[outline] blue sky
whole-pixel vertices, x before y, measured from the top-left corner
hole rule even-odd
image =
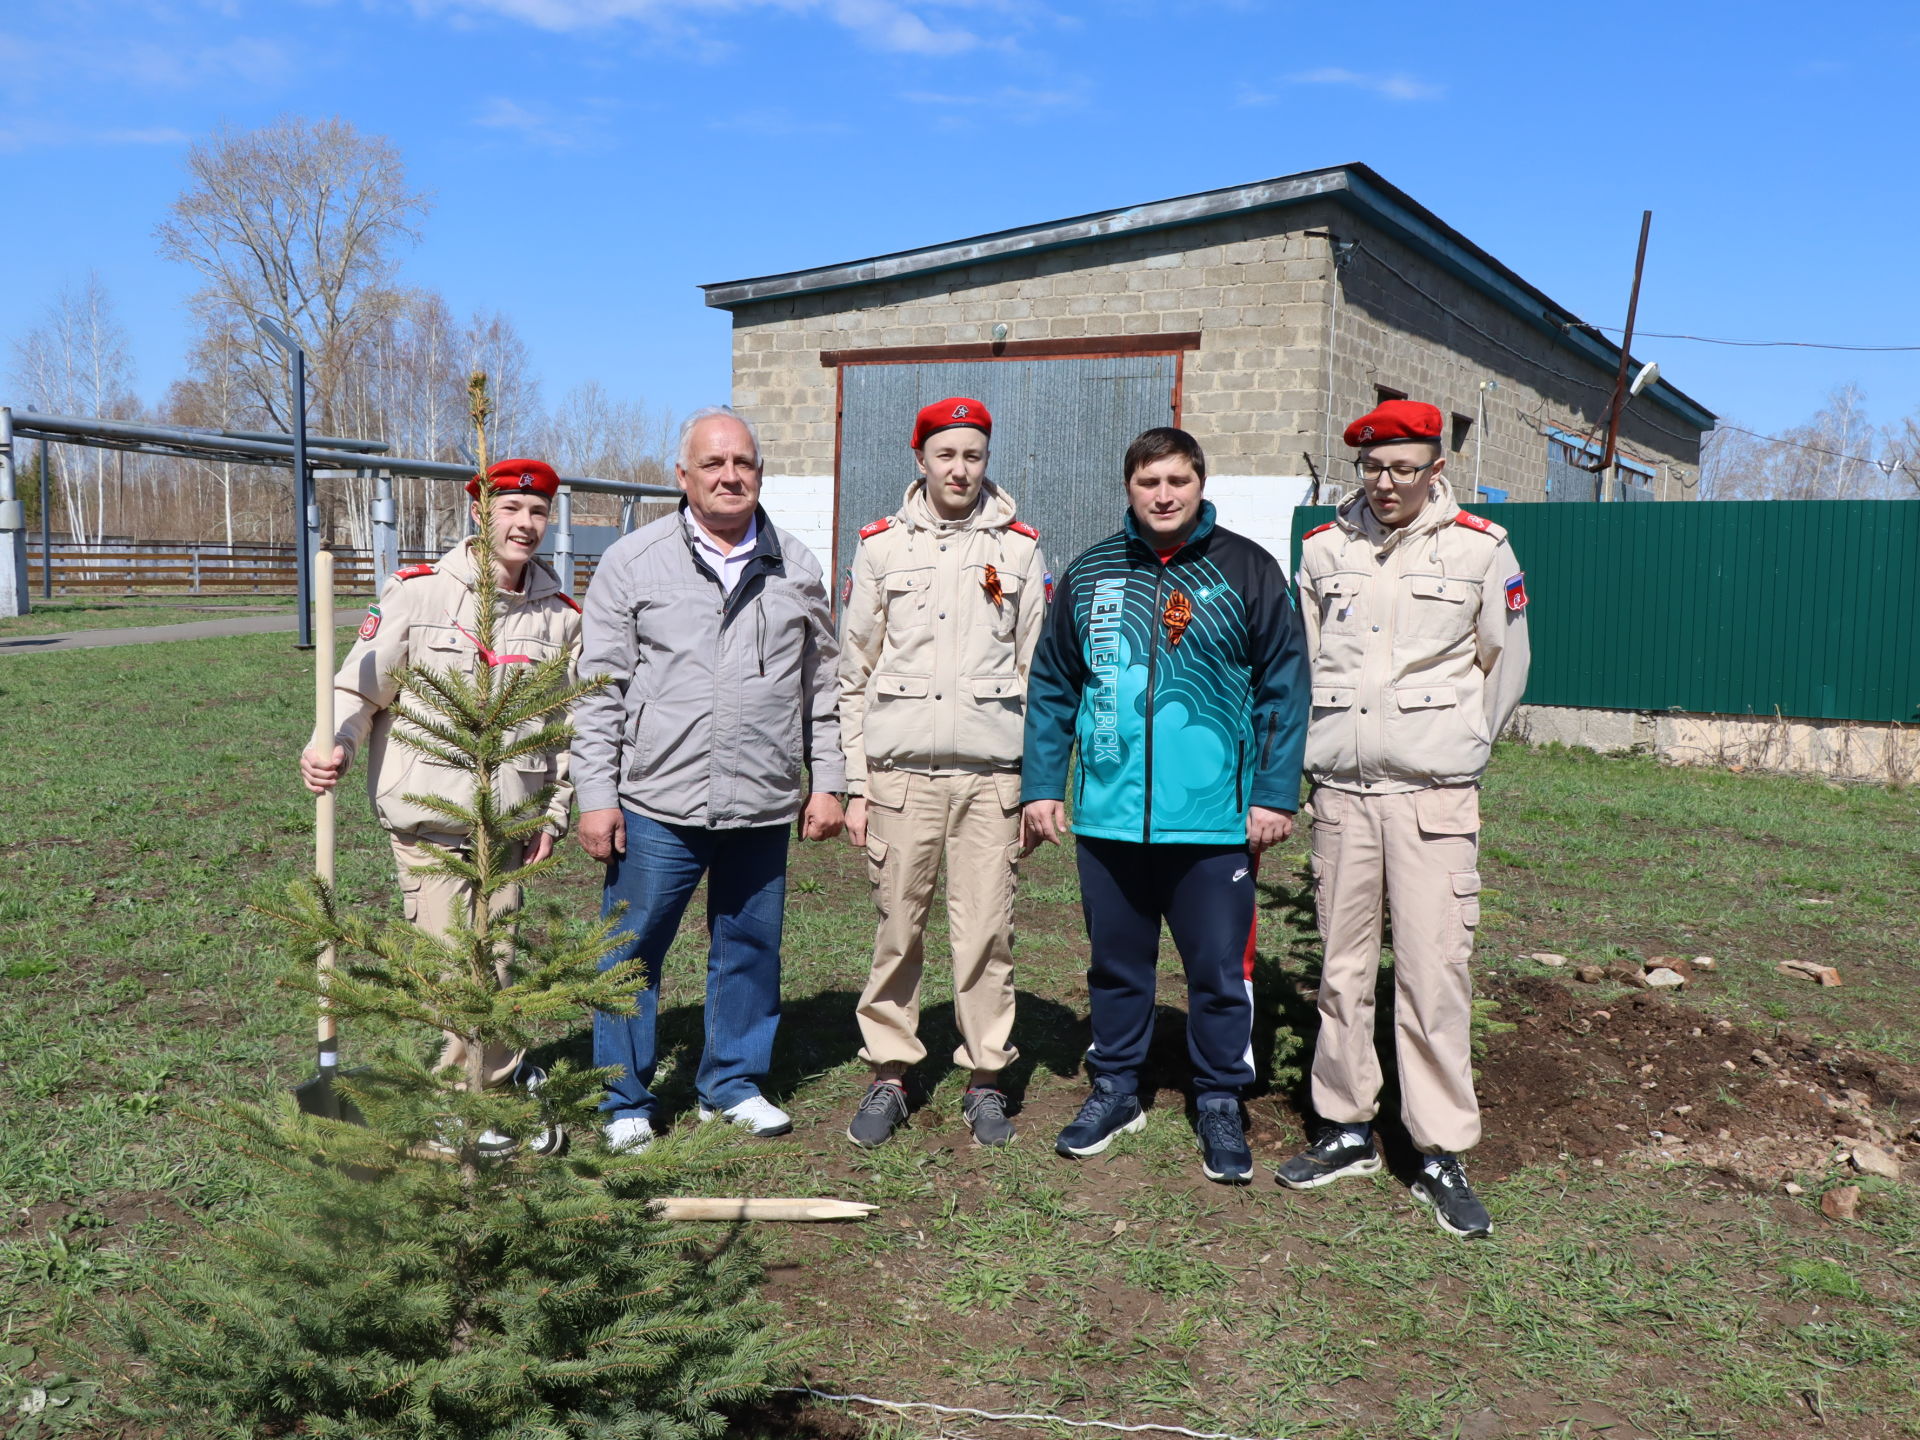
[[[183,147],[222,123],[247,128],[286,113],[341,116],[394,140],[436,205],[402,275],[445,292],[457,312],[497,307],[520,326],[552,399],[580,379],[680,410],[727,394],[727,317],[703,307],[696,284],[819,264],[1352,160],[1364,161],[1587,320],[1620,324],[1641,208],[1655,211],[1641,328],[1738,338],[1920,345],[1920,290],[1911,264],[1920,217],[1910,96],[1920,54],[1920,5],[1696,3],[1604,7],[1526,3],[1337,5],[1183,0],[342,0],[10,0],[0,11],[0,176],[13,203],[0,240],[0,348],[24,331],[60,286],[99,272],[135,342],[139,391],[151,401],[178,372],[190,332],[187,272],[158,257],[151,232],[181,184]],[[1920,406],[1920,357],[1646,342],[1635,350],[1721,414],[1770,432],[1804,419],[1837,384],[1858,380],[1878,421]]]

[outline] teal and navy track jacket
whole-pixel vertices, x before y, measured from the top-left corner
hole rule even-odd
[[[1089,837],[1151,843],[1243,844],[1248,806],[1297,811],[1309,692],[1303,626],[1280,564],[1258,544],[1215,525],[1215,507],[1206,501],[1193,537],[1164,565],[1140,537],[1130,513],[1121,532],[1091,546],[1069,566],[1038,646],[1029,679],[1023,762],[1023,801],[1064,799],[1073,747],[1079,752],[1072,817],[1074,832]]]

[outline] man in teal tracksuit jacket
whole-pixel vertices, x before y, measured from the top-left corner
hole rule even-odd
[[[1088,548],[1067,570],[1034,658],[1028,689],[1022,791],[1029,844],[1059,839],[1072,753],[1077,750],[1072,821],[1090,946],[1091,1096],[1055,1148],[1072,1157],[1100,1153],[1117,1133],[1141,1128],[1137,1078],[1151,1039],[1159,933],[1164,919],[1184,962],[1190,998],[1188,1031],[1203,1168],[1210,1179],[1243,1184],[1252,1177],[1239,1100],[1254,1078],[1251,1048],[1254,871],[1260,850],[1287,837],[1298,800],[1310,684],[1302,624],[1280,564],[1262,546],[1218,526],[1204,494],[1205,460],[1199,444],[1184,431],[1158,427],[1135,440],[1125,460],[1129,511],[1122,531]]]

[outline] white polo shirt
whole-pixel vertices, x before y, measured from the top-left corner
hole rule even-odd
[[[699,526],[690,509],[683,512],[683,519],[689,533],[722,584],[723,592],[729,595],[737,585],[757,544],[757,516],[751,518],[746,534],[738,545],[730,549]]]

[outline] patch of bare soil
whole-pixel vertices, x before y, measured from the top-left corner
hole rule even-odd
[[[1788,1028],[1765,1032],[1714,1019],[1666,993],[1636,992],[1603,1000],[1592,989],[1545,978],[1509,978],[1487,986],[1513,1031],[1491,1036],[1478,1070],[1487,1137],[1474,1153],[1475,1172],[1495,1179],[1531,1162],[1565,1156],[1606,1162],[1630,1152],[1690,1160],[1755,1183],[1771,1184],[1830,1164],[1836,1151],[1871,1142],[1907,1164],[1920,1159],[1911,1129],[1920,1119],[1920,1068],[1840,1049],[1826,1049]]]

